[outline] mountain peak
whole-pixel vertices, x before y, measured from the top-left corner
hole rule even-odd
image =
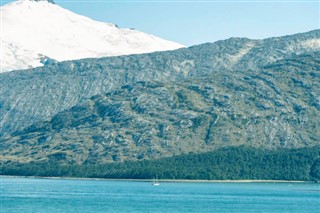
[[[131,29],[121,29],[110,23],[96,21],[84,16],[79,15],[61,7],[52,0],[18,0],[1,7],[2,33],[0,37],[1,41],[2,68],[0,72],[4,72],[34,67],[43,66],[41,62],[44,58],[49,58],[56,61],[72,60],[86,58],[97,58],[109,56],[113,56],[146,53],[157,51],[163,51],[176,49],[184,47],[183,45],[162,39],[158,37]]]
[[[46,2],[54,4],[56,3],[52,0],[28,0],[26,1],[40,2]],[[24,1],[26,0],[21,0]]]

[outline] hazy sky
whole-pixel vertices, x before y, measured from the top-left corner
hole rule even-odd
[[[202,1],[166,1],[162,0],[154,1],[120,0],[116,1],[104,0],[91,1],[71,0],[67,1],[63,0],[54,0],[57,4],[76,13],[84,15],[96,20],[108,22],[116,24],[120,27],[135,28],[141,31],[159,36],[163,38],[181,43],[188,46],[208,42],[235,37],[264,38],[268,37],[285,35],[308,31],[320,28],[320,0],[284,1],[274,1],[270,0],[258,1],[230,1],[216,1],[212,0]],[[7,3],[13,1],[1,1],[1,5]]]

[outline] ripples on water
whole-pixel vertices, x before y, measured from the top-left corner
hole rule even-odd
[[[192,212],[295,212],[320,213],[320,184],[310,183],[163,183],[159,186],[152,186],[150,182],[113,181],[101,180],[73,180],[51,179],[11,178],[1,177],[1,213],[34,213],[39,212],[43,213],[64,212],[68,213],[77,212]]]

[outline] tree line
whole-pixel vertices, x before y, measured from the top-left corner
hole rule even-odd
[[[153,178],[157,175],[160,179],[186,179],[193,180],[197,179],[208,180],[250,180],[296,180],[313,181],[320,180],[320,146],[296,149],[289,149],[267,150],[243,146],[238,147],[230,147],[210,152],[202,153],[192,153],[155,160],[149,160],[130,162],[102,164],[68,165],[53,161],[40,163],[26,163],[24,164],[12,162],[1,163],[1,175],[27,176],[68,177],[103,178],[134,179],[149,179]]]

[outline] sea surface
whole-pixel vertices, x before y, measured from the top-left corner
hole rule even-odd
[[[320,185],[315,183],[173,183],[161,182],[159,186],[152,186],[151,182],[118,181],[102,180],[83,180],[49,179],[17,178],[1,177],[1,201],[0,212],[3,213],[56,213],[63,212],[67,213],[78,212],[162,212],[166,213],[175,212],[229,212],[271,212],[269,213],[279,212],[320,213]]]

